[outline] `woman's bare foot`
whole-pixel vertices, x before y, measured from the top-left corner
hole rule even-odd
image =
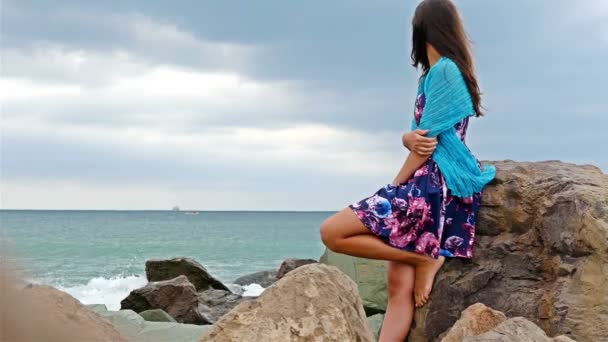
[[[415,267],[415,280],[414,291],[415,305],[417,308],[423,306],[427,301],[431,291],[436,274],[443,264],[445,260],[445,256],[440,256],[436,259],[428,258],[430,259]]]

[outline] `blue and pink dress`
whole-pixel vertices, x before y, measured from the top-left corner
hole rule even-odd
[[[436,258],[442,255],[448,257],[472,258],[477,216],[481,201],[481,191],[465,198],[453,196],[447,186],[441,172],[431,156],[407,181],[396,186],[388,184],[376,191],[373,195],[351,204],[349,206],[368,229],[386,243],[394,247]],[[424,112],[425,95],[422,91],[416,98],[414,116],[418,124]],[[469,120],[468,116],[454,126],[464,144]]]

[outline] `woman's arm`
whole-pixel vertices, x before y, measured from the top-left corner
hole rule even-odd
[[[403,165],[395,178],[392,183],[393,186],[396,186],[407,181],[415,172],[430,156],[430,155],[423,156],[415,152],[410,152],[407,157]]]

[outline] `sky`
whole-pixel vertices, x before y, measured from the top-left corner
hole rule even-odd
[[[419,72],[411,66],[411,20],[417,0],[208,1],[147,1],[3,0],[0,6],[0,130],[0,207],[4,209],[83,209],[170,210],[175,204],[186,210],[338,210],[371,194],[394,178],[407,155],[400,136],[409,130]],[[486,161],[509,159],[519,161],[559,160],[579,164],[593,164],[608,172],[608,86],[608,0],[461,0],[457,2],[473,45],[476,68],[487,116],[471,120],[466,140],[477,158]]]

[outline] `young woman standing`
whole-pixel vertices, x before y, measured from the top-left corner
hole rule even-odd
[[[451,0],[423,0],[416,9],[412,23],[413,30],[411,58],[414,66],[422,68],[412,121],[411,131],[403,136],[403,143],[410,150],[407,158],[392,183],[384,185],[372,195],[350,205],[323,222],[320,231],[322,241],[330,249],[336,252],[366,258],[388,260],[388,304],[379,341],[402,341],[410,329],[414,307],[422,307],[428,300],[436,274],[447,258],[472,258],[476,223],[483,187],[495,177],[495,167],[488,164],[482,166],[465,144],[469,118],[482,116],[480,91],[474,70],[472,54],[459,12]]]

